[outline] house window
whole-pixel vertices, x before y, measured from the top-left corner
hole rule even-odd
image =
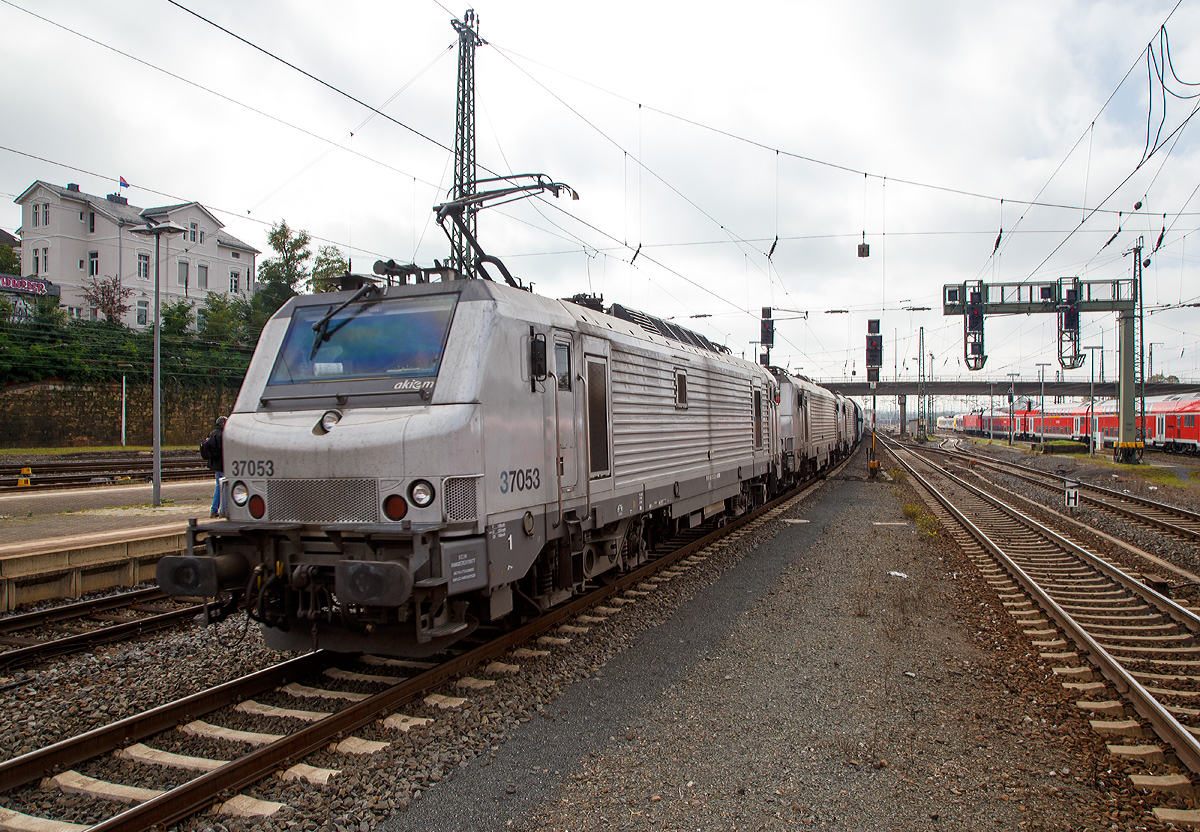
[[[84,213],[85,212],[81,211],[79,213],[79,220],[80,222],[84,222],[85,218]]]
[[[205,233],[204,229],[200,229],[199,232],[199,243],[202,244],[204,243]]]
[[[70,318],[77,319],[81,318],[82,314],[82,308],[76,307],[68,307],[67,311]]]
[[[207,290],[208,286],[208,266],[204,264],[198,264],[197,277],[197,288],[200,289]]]
[[[142,326],[147,325],[148,319],[148,300],[138,300],[136,306],[136,319],[137,325]]]
[[[149,279],[149,253],[138,253],[137,277],[144,279]]]
[[[32,273],[36,276],[40,274],[40,267],[38,249],[33,249],[33,254]]]
[[[178,264],[178,271],[177,282],[179,286],[188,286],[189,268],[188,261],[180,260]]]
[[[43,273],[49,274],[49,251],[47,246],[42,249],[42,259]]]
[[[229,291],[232,293],[239,293],[240,273],[237,271],[231,271],[230,276],[230,287]]]
[[[232,258],[235,259],[240,259],[240,253],[235,251],[233,252],[232,253]]]
[[[89,212],[88,230],[88,234],[95,233],[95,212]]]
[[[191,221],[190,228],[189,241],[193,243],[197,242],[197,223]]]
[[[95,308],[89,308],[89,316],[91,321],[98,321],[98,310]]]
[[[91,277],[96,277],[99,275],[98,252],[93,251],[88,253],[88,275]]]
[[[675,405],[676,409],[687,409],[687,382],[686,371],[682,370],[675,370]]]
[[[40,219],[39,206],[35,203],[32,207],[32,225],[35,229],[40,226]]]
[[[43,216],[42,219],[42,226],[49,226],[49,203],[44,203],[42,207]]]

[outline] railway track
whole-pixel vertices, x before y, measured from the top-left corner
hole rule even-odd
[[[1170,534],[1184,540],[1200,540],[1200,514],[1135,495],[1078,480],[1081,501],[1111,514]],[[995,460],[957,448],[953,450],[938,448],[929,448],[932,452],[945,454],[1026,482],[1062,494],[1067,478],[1049,474],[1027,466]]]
[[[130,639],[172,627],[204,613],[204,605],[181,605],[170,600],[158,588],[148,588],[53,607],[0,619],[0,646],[11,648],[0,651],[0,669],[10,671],[58,656],[90,649],[99,645]]]
[[[43,827],[63,832],[90,827],[95,830],[139,830],[167,826],[217,803],[227,814],[267,815],[280,808],[235,793],[280,770],[285,778],[324,784],[337,770],[300,762],[318,751],[324,761],[339,754],[379,753],[390,745],[385,737],[424,721],[402,715],[398,710],[423,701],[452,709],[462,702],[431,691],[450,685],[456,690],[488,687],[517,667],[497,660],[519,661],[539,653],[523,646],[567,649],[571,634],[602,624],[620,609],[703,563],[707,547],[748,533],[788,508],[812,482],[722,527],[689,530],[642,567],[520,627],[475,644],[455,645],[466,650],[430,663],[338,655],[319,651],[0,764],[0,786],[9,809],[0,809],[0,824],[64,823],[21,813],[21,807],[40,805],[38,785],[93,798],[82,810],[63,811],[76,826]],[[130,765],[114,762],[113,752],[127,760],[170,769],[169,787],[124,784],[100,778],[98,773],[126,771]],[[199,742],[208,749],[226,743],[226,754],[201,759],[186,752]],[[249,718],[279,727],[271,731],[243,731]],[[319,703],[319,711],[286,706],[296,700]],[[111,807],[119,800],[136,804],[117,813]],[[472,671],[490,679],[463,676]]]
[[[1093,714],[1092,727],[1110,740],[1109,752],[1119,758],[1151,767],[1174,761],[1192,775],[1200,774],[1200,704],[1200,618],[1193,612],[1138,581],[1114,565],[936,464],[914,450],[888,441],[887,448],[927,497],[929,508],[978,567],[1007,610],[1022,623],[1033,644],[1066,687],[1081,697],[1077,705]],[[1188,773],[1156,774],[1132,775],[1134,788],[1191,794],[1191,778]]]
[[[111,456],[72,460],[0,464],[0,493],[147,481],[152,477],[152,460],[147,454]],[[166,456],[162,460],[162,477],[164,481],[209,478],[213,475],[196,453]]]

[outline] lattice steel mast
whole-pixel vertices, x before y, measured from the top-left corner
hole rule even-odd
[[[454,179],[453,201],[474,195],[476,173],[475,96],[474,58],[476,46],[487,43],[478,35],[479,21],[473,9],[468,9],[462,21],[455,19],[452,24],[459,36]],[[469,236],[456,226],[453,230],[451,244],[450,265],[465,275],[475,278],[474,255],[468,238],[477,236],[475,209],[472,205],[465,210],[462,219]]]

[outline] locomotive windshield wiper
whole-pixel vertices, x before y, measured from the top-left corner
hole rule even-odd
[[[314,359],[321,345],[329,340],[334,334],[354,317],[361,309],[353,313],[331,330],[327,327],[333,317],[352,303],[363,298],[372,293],[379,291],[379,287],[374,284],[366,283],[352,297],[335,308],[331,306],[325,315],[318,321],[313,324],[312,328],[316,334],[312,350],[310,354],[310,361]]]

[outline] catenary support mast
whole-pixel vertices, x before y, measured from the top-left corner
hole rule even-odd
[[[473,195],[476,176],[475,89],[474,59],[476,46],[487,43],[478,35],[479,21],[473,9],[468,9],[462,21],[456,19],[451,22],[459,37],[454,179],[453,201]],[[455,226],[453,232],[449,265],[468,276],[475,277],[473,251],[467,234]],[[475,208],[471,206],[464,211],[463,222],[470,236],[477,237]]]

